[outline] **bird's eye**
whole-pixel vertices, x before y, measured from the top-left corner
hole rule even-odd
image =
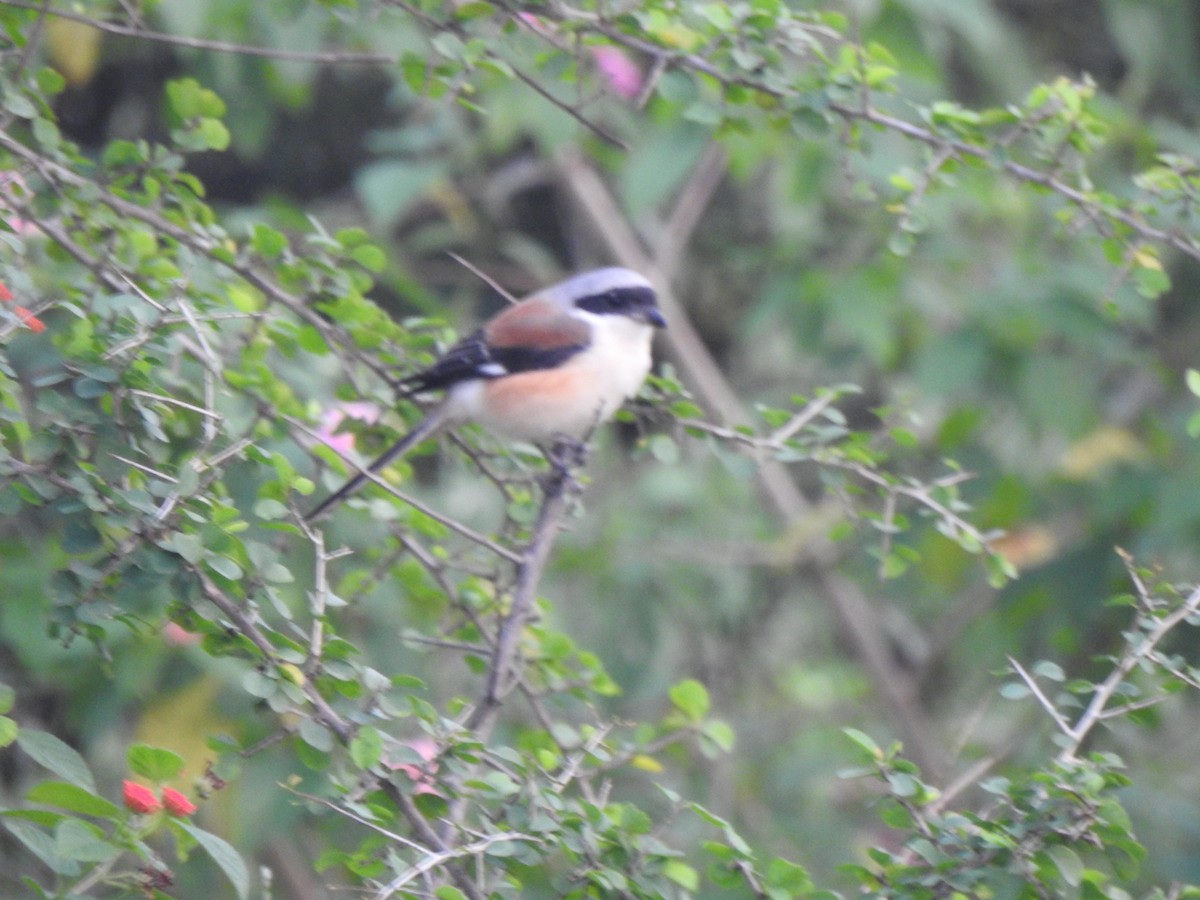
[[[627,308],[630,303],[630,298],[624,293],[617,291],[611,291],[607,296],[607,304],[610,309],[615,310],[621,310]]]

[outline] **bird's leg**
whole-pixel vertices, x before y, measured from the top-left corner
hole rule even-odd
[[[543,448],[543,452],[551,467],[552,471],[548,478],[549,482],[562,482],[570,492],[579,493],[582,487],[573,473],[586,465],[589,450],[589,446],[586,440],[566,435],[557,435],[551,444]]]

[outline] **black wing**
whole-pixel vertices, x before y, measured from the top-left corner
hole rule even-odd
[[[520,372],[554,368],[585,348],[587,344],[581,343],[551,348],[539,348],[523,346],[493,346],[488,343],[482,329],[455,344],[430,367],[403,379],[398,386],[408,394],[445,389],[466,380],[496,378]]]

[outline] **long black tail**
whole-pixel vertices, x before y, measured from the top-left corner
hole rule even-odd
[[[426,418],[385,452],[305,515],[305,521],[312,522],[355,491],[366,481],[371,480],[370,476],[377,473],[392,461],[408,452],[412,448],[430,437],[445,424],[446,418],[444,407],[439,406],[428,414]]]

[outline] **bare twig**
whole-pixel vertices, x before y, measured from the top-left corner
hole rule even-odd
[[[509,302],[514,304],[519,301],[498,282],[488,274],[464,257],[451,251],[447,251],[448,256],[477,277]]]
[[[519,563],[521,558],[517,553],[450,517],[440,513],[431,507],[397,489],[376,473],[371,471],[356,460],[344,454],[340,454],[344,462],[358,474],[362,474],[373,483],[383,488],[393,496],[427,516],[500,557],[514,563]],[[283,416],[284,420],[316,442],[331,446],[322,436],[305,423],[290,416]]]
[[[1009,663],[1017,673],[1033,695],[1052,718],[1061,731],[1070,738],[1072,734],[1072,729],[1070,725],[1042,690],[1035,678],[1010,654],[1007,658]]]
[[[427,855],[419,862],[411,866],[378,891],[374,896],[378,900],[384,900],[392,896],[407,884],[425,873],[454,859],[481,854],[494,844],[503,841],[523,841],[541,844],[543,840],[532,835],[516,832],[500,832],[488,835],[470,843],[461,845],[453,849]]]
[[[223,592],[207,574],[196,567],[195,571],[205,597],[227,617],[239,633],[251,641],[269,663],[277,666],[280,662],[274,645],[253,620],[251,616]],[[318,721],[333,732],[341,743],[347,744],[353,735],[354,728],[332,708],[310,679],[304,679],[301,689],[314,710]]]
[[[544,481],[542,503],[528,542],[518,563],[510,608],[501,623],[488,672],[484,691],[466,725],[477,733],[486,733],[503,699],[518,682],[515,676],[518,637],[531,616],[542,576],[568,503],[570,491],[574,484],[572,473],[557,451],[551,451],[552,458],[550,469]]]

